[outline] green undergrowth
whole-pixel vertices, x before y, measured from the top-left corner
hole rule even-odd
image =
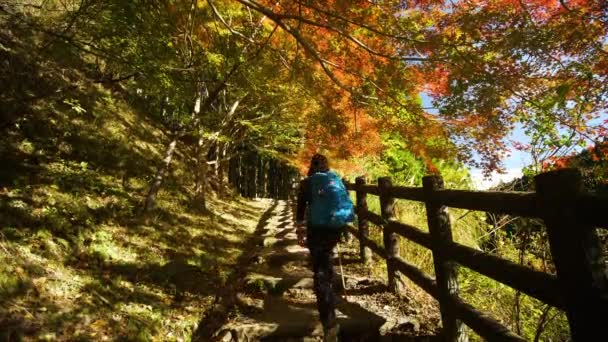
[[[145,216],[141,211],[141,205],[168,139],[160,128],[149,121],[118,93],[91,85],[80,87],[65,96],[37,101],[4,132],[0,146],[0,340],[123,340],[156,341],[187,340],[231,272],[246,240],[254,229],[267,202],[209,196],[209,214],[193,210],[193,180],[185,170],[191,166],[180,144],[175,161],[159,195],[157,208]]]

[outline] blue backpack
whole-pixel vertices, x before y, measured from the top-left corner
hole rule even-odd
[[[337,229],[344,227],[348,223],[354,221],[354,209],[353,204],[345,187],[338,175],[333,172],[329,171],[327,172],[319,172],[309,176],[309,188],[311,197],[310,199],[309,224],[313,226],[325,226]]]

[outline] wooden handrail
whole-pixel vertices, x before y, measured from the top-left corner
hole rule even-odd
[[[356,191],[366,193],[366,194],[379,195],[379,190],[377,185],[361,183],[361,184],[354,183],[348,182],[344,182],[345,185],[347,190],[352,191]]]
[[[441,247],[446,249],[449,258],[483,275],[487,276],[555,307],[563,309],[563,303],[559,294],[556,277],[543,272],[536,271],[529,268],[472,248],[455,243]],[[392,220],[389,223],[394,232],[407,239],[427,248],[432,249],[432,243],[430,235],[415,227]]]
[[[564,309],[564,304],[561,295],[560,295],[556,277],[546,273],[533,270],[529,268],[475,249],[455,243],[453,243],[444,247],[449,258],[468,268],[511,287],[557,308]]]
[[[424,202],[426,198],[425,194],[422,188],[405,187],[401,186],[396,186],[390,189],[390,194],[396,198],[408,200]]]
[[[454,310],[458,318],[462,320],[468,325],[475,329],[481,336],[491,341],[525,341],[523,338],[511,332],[497,321],[491,317],[477,310],[457,297],[453,296],[450,299],[450,304]],[[416,267],[399,258],[395,258],[393,261],[398,269],[417,285],[438,300],[437,286],[434,279]]]
[[[433,193],[433,199],[444,205],[455,208],[483,211],[522,217],[540,217],[536,205],[536,195],[532,192],[506,192],[484,191],[454,190],[441,190]],[[580,218],[585,222],[597,227],[608,229],[608,206],[608,196],[588,193],[580,195],[577,200],[576,211]],[[390,189],[390,194],[395,198],[423,202],[427,200],[422,188],[395,186]],[[360,189],[364,192],[375,195],[379,194],[377,186],[369,184]],[[358,191],[355,183],[346,183],[348,191]]]
[[[462,320],[468,325],[472,327],[483,337],[491,341],[525,341],[524,339],[510,331],[493,318],[477,310],[457,297],[450,297],[450,304],[453,308],[458,318]],[[416,267],[408,263],[404,260],[400,258],[396,258],[392,260],[398,269],[417,285],[438,300],[437,286],[434,279]]]
[[[429,249],[432,249],[432,243],[431,238],[429,234],[424,232],[418,228],[410,225],[406,224],[393,220],[388,223],[393,231],[403,237]]]
[[[369,184],[370,185],[361,185],[360,188],[365,193],[374,195],[379,196],[379,190],[377,185],[373,185]]]
[[[363,240],[363,244],[368,247],[379,256],[384,259],[386,259],[386,251],[380,246],[375,242],[370,239],[366,238]]]
[[[359,235],[362,258],[366,255],[363,250],[368,248],[386,260],[391,291],[398,291],[397,283],[398,273],[406,276],[423,289],[439,300],[444,328],[444,338],[449,341],[461,340],[464,332],[458,321],[462,321],[486,339],[494,341],[524,341],[521,337],[511,332],[494,319],[459,299],[455,262],[540,300],[550,305],[566,311],[573,339],[583,341],[595,336],[601,336],[601,320],[608,316],[608,290],[605,277],[605,264],[601,261],[599,245],[594,227],[608,228],[608,197],[581,192],[582,185],[579,171],[569,169],[548,172],[535,177],[537,184],[536,192],[500,192],[457,190],[445,190],[439,177],[425,177],[425,188],[392,186],[390,179],[385,177],[380,180],[382,186],[368,185],[362,177],[357,180],[357,185],[346,182],[347,189],[357,192],[358,214],[361,218]],[[546,223],[552,253],[557,270],[557,276],[543,273],[475,249],[452,242],[447,206],[461,209],[476,210],[525,217],[541,218]],[[400,257],[397,236],[403,237],[432,250],[437,281]],[[393,203],[395,199],[402,199],[425,202],[430,233],[425,232],[413,226],[399,222],[394,218]],[[367,237],[367,221],[383,229],[384,248]],[[380,195],[382,216],[367,210],[365,194]]]
[[[436,201],[440,204],[455,208],[484,211],[523,217],[539,217],[535,205],[536,201],[535,194],[530,192],[504,192],[482,191],[454,190],[440,190],[432,192],[432,199]],[[423,202],[429,200],[421,188],[416,188],[396,186],[390,189],[390,193],[395,198]],[[377,194],[377,189],[371,185],[366,185],[362,190],[367,193]],[[584,199],[595,204],[598,198],[590,196]],[[608,211],[608,200],[601,208]],[[349,190],[357,191],[355,187],[351,186]]]
[[[384,249],[375,242],[372,240],[366,237],[363,238],[359,237],[361,244],[370,249],[383,259],[386,259],[386,254]],[[357,231],[354,226],[348,224],[347,229],[353,236],[358,236]]]
[[[399,257],[395,257],[392,261],[397,269],[405,275],[417,285],[423,289],[435,298],[438,298],[437,285],[435,280],[430,276],[415,266],[407,262]]]
[[[470,327],[482,337],[488,341],[509,342],[518,342],[527,341],[523,338],[515,334],[492,317],[478,310],[458,297],[451,296],[449,300],[449,305],[453,308],[457,318],[461,320]]]
[[[384,222],[381,216],[372,212],[368,211],[366,214],[367,220],[373,224],[377,226],[382,226]]]
[[[535,204],[535,194],[524,192],[500,192],[478,191],[452,190],[440,190],[433,193],[433,199],[440,203],[449,207],[472,210],[485,211],[516,216],[529,217],[536,217],[538,216]]]

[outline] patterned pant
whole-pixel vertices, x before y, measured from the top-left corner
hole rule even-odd
[[[307,228],[307,246],[310,251],[314,275],[314,288],[317,300],[317,306],[322,324],[325,328],[329,328],[335,325],[336,318],[335,311],[336,300],[333,289],[333,281],[334,273],[332,259],[332,250],[340,240],[341,232],[334,229],[322,227]]]

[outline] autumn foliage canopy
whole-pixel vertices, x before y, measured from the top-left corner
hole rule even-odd
[[[575,0],[548,0],[516,1],[512,0],[428,1],[296,1],[285,2],[236,0],[241,4],[266,16],[279,28],[272,40],[273,48],[286,63],[282,67],[292,69],[289,74],[313,92],[318,109],[304,114],[304,144],[297,155],[301,165],[315,152],[324,151],[341,160],[382,151],[382,136],[384,132],[399,133],[410,151],[429,162],[434,158],[454,158],[492,170],[501,168],[501,160],[513,146],[506,138],[516,126],[522,127],[535,142],[542,142],[543,148],[551,150],[565,145],[590,144],[606,135],[605,114],[608,97],[607,77],[608,69],[606,6],[603,1]],[[433,100],[432,108],[425,108],[420,97],[424,94]]]

